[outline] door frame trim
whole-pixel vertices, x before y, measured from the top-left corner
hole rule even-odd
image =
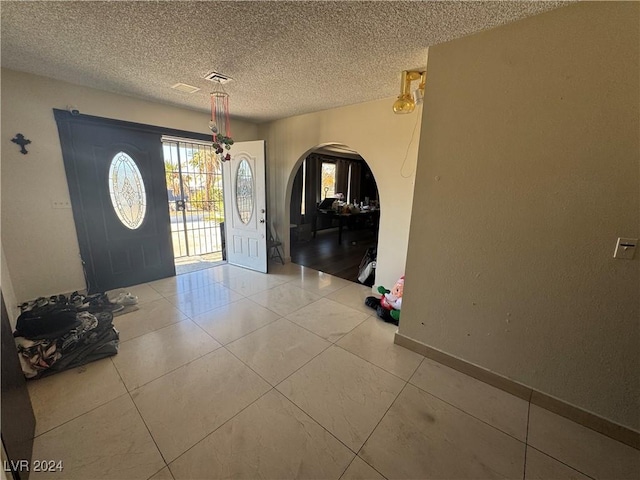
[[[172,128],[127,121],[83,114],[73,115],[69,111],[54,108],[53,111],[56,122],[60,121],[68,123],[95,124],[105,126],[112,126],[133,129],[163,135],[186,138],[204,141],[211,141],[212,137],[211,134],[205,134]]]
[[[73,205],[82,205],[80,192],[78,188],[78,180],[74,162],[75,154],[73,147],[71,131],[71,125],[77,124],[88,125],[94,125],[119,128],[157,134],[161,137],[167,135],[205,141],[211,139],[211,135],[158,126],[82,114],[73,114],[68,111],[54,108],[53,113],[57,126],[64,165],[66,172],[66,179],[72,207],[72,212],[78,240],[80,255],[85,281],[85,288],[96,283],[96,278],[88,278],[88,273],[85,267],[87,261],[91,260],[89,236],[81,208],[73,208]]]

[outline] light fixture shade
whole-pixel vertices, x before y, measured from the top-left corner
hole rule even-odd
[[[413,100],[416,105],[420,105],[423,103],[424,95],[424,88],[416,88],[413,92],[412,96]]]
[[[398,96],[398,98],[393,105],[393,109],[394,113],[399,114],[407,114],[413,112],[415,108],[415,103],[411,95],[403,94]]]

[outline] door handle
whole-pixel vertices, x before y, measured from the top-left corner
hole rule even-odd
[[[265,223],[265,220],[264,219],[260,219],[260,223]]]

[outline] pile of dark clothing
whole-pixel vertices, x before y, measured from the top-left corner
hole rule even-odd
[[[119,335],[113,324],[113,313],[123,308],[120,304],[110,302],[105,293],[85,297],[75,292],[68,298],[63,295],[54,296],[48,299],[42,298],[20,305],[21,313],[17,320],[14,336],[23,372],[27,378],[38,378],[72,368],[106,357],[117,354],[119,342]]]

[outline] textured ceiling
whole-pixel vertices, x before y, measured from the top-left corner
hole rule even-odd
[[[401,70],[425,66],[426,47],[559,7],[561,2],[486,2],[308,1],[290,2],[206,1],[202,2],[112,1],[106,2],[76,1],[1,1],[1,58],[3,67],[28,72],[82,85],[204,111],[209,109],[209,92],[213,85],[202,77],[214,69],[235,79],[224,87],[230,95],[231,116],[259,122],[397,95]],[[195,94],[181,93],[170,88],[180,81],[203,89]]]

